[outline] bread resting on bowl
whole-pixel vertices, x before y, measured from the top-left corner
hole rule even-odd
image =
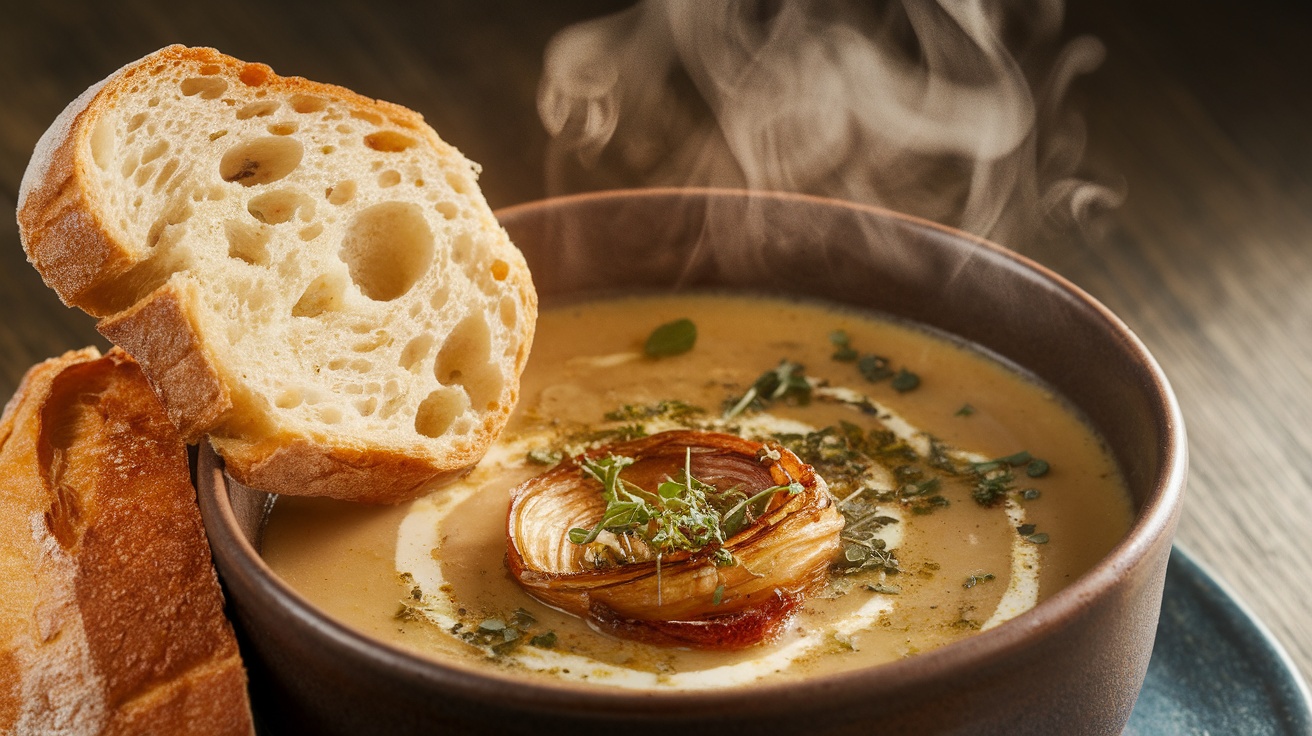
[[[28,258],[64,301],[100,318],[100,331],[135,357],[185,439],[192,443],[207,435],[236,479],[270,491],[376,502],[404,501],[473,467],[513,409],[534,329],[536,298],[526,264],[492,214],[476,185],[477,167],[435,134],[415,112],[341,88],[275,74],[265,65],[245,63],[211,49],[170,46],[125,67],[72,102],[41,139],[23,180],[17,217]]]

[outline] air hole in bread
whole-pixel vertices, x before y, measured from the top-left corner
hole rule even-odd
[[[176,158],[172,158],[162,167],[159,173],[156,177],[153,189],[154,194],[159,194],[164,190],[166,186],[180,166],[180,161]]]
[[[268,124],[267,129],[271,134],[281,136],[291,135],[297,132],[299,128],[298,124],[294,122],[279,122]]]
[[[136,169],[133,178],[134,183],[138,186],[143,186],[153,173],[154,171],[154,167],[148,164],[144,164]]]
[[[431,334],[421,334],[410,341],[403,349],[398,363],[401,368],[412,371],[422,363],[429,353],[435,341]]]
[[[359,110],[350,111],[350,117],[353,118],[363,120],[375,125],[381,125],[383,122],[383,118],[379,115],[370,112]]]
[[[339,253],[341,260],[347,264],[352,280],[366,297],[376,301],[390,301],[404,295],[430,268],[434,255],[434,237],[419,207],[411,203],[389,202],[372,206],[358,213],[349,225]]]
[[[192,208],[187,200],[182,201],[169,207],[151,226],[146,236],[146,245],[150,248],[155,248],[161,244],[170,245],[175,242],[181,236],[184,229],[183,225],[190,217],[192,213]]]
[[[448,386],[459,384],[464,388],[473,407],[485,406],[497,400],[501,394],[503,380],[498,369],[491,359],[491,334],[488,326],[480,314],[467,316],[452,330],[439,350],[434,365],[435,375],[439,382]]]
[[[334,274],[324,274],[314,280],[306,289],[293,308],[292,312],[293,316],[302,317],[316,317],[328,311],[336,311],[341,309],[344,304],[345,283],[340,277]]]
[[[367,147],[373,150],[383,152],[399,152],[413,147],[418,144],[414,138],[394,131],[384,130],[369,134],[364,137],[364,142]]]
[[[320,223],[314,223],[298,231],[298,235],[302,241],[310,241],[319,236],[323,231],[323,225]]]
[[[264,117],[272,114],[280,107],[280,103],[275,100],[260,100],[243,106],[236,114],[236,118],[240,120],[249,119],[255,117]]]
[[[93,161],[102,171],[108,171],[114,158],[115,148],[115,139],[114,132],[107,116],[102,116],[97,120],[90,139],[90,144]]]
[[[371,335],[366,339],[359,341],[352,345],[352,351],[359,353],[367,353],[379,349],[390,342],[389,335],[381,330]]]
[[[342,413],[339,407],[330,405],[319,407],[318,411],[320,422],[331,425],[340,423],[342,419]]]
[[[509,264],[500,259],[495,259],[491,265],[490,270],[493,279],[497,281],[503,281],[508,276],[509,270]]]
[[[378,405],[378,401],[376,397],[370,397],[354,402],[354,406],[358,414],[362,417],[370,417],[376,410]]]
[[[302,392],[297,388],[287,388],[278,394],[275,400],[275,404],[278,408],[285,409],[292,409],[301,404],[303,399]]]
[[[435,207],[438,212],[447,220],[453,220],[458,216],[459,212],[458,206],[451,202],[443,200],[437,203]]]
[[[389,169],[379,174],[378,179],[378,186],[381,188],[388,188],[399,184],[401,180],[401,176],[399,172]]]
[[[203,75],[213,75],[217,74],[221,71],[222,67],[216,64],[207,64],[200,67],[199,72]]]
[[[349,135],[354,131],[353,127],[347,124],[343,123],[338,125],[336,129],[338,133],[345,135]]]
[[[322,111],[328,103],[322,98],[306,95],[294,95],[290,100],[290,104],[293,110],[298,113],[312,113]]]
[[[212,77],[192,77],[183,80],[180,84],[180,89],[184,96],[193,96],[198,95],[202,99],[215,99],[221,96],[228,88],[228,84],[224,79]],[[157,100],[151,100],[157,104]]]
[[[229,220],[224,224],[229,257],[240,260],[252,265],[265,266],[269,264],[269,254],[267,244],[270,238],[269,229],[265,226],[237,220]]]
[[[450,296],[450,292],[448,288],[444,286],[439,286],[435,288],[430,297],[430,306],[435,311],[439,311],[447,302]]]
[[[304,221],[313,218],[314,203],[309,197],[294,190],[284,189],[265,193],[250,199],[247,208],[249,213],[262,223],[277,225],[290,221],[296,214],[298,210],[302,210],[301,216]]]
[[[509,296],[504,296],[500,301],[500,306],[499,313],[502,324],[508,328],[513,328],[518,320],[518,312],[515,300]]]
[[[137,154],[133,153],[124,159],[120,167],[120,176],[125,180],[131,177],[138,165],[139,158]]]
[[[446,177],[448,183],[455,192],[464,195],[468,194],[470,189],[470,182],[463,176],[455,172],[447,172]]]
[[[303,157],[303,146],[296,138],[280,137],[263,137],[236,144],[225,153],[220,162],[220,176],[226,181],[239,183],[245,186],[262,185],[282,179],[296,169]]]
[[[144,123],[147,118],[147,113],[141,112],[133,116],[129,121],[127,128],[127,132],[131,133],[139,128]],[[97,126],[98,127],[104,121],[100,121]]]
[[[214,141],[228,134],[228,130],[221,130],[213,132],[209,135],[209,140]]]
[[[324,192],[329,203],[335,205],[341,205],[351,201],[357,190],[356,182],[347,180],[340,182],[329,188]]]
[[[425,183],[422,178],[418,178],[413,181],[414,186],[418,188],[422,188]]]
[[[167,140],[160,139],[148,147],[143,152],[140,160],[141,164],[146,164],[151,162],[158,158],[168,151],[169,145]]]
[[[451,427],[457,417],[464,413],[469,404],[469,398],[458,388],[443,387],[431,392],[420,404],[416,412],[414,423],[416,433],[431,438],[439,438]]]
[[[248,86],[257,87],[265,84],[268,79],[271,70],[267,66],[256,64],[247,64],[243,68],[239,75],[239,79]]]

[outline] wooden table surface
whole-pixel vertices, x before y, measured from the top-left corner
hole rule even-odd
[[[1284,645],[1305,676],[1312,671],[1312,264],[1312,11],[1308,4],[1153,2],[1074,0],[1067,10],[1063,37],[1090,34],[1106,45],[1106,63],[1077,82],[1075,99],[1088,124],[1088,168],[1125,191],[1125,202],[1105,217],[1103,234],[1087,242],[1048,238],[1025,243],[1025,249],[1101,299],[1135,329],[1162,364],[1180,398],[1190,436],[1191,466],[1187,505],[1177,538],[1234,590]],[[417,109],[447,139],[485,167],[481,186],[494,208],[543,197],[548,137],[534,107],[544,49],[557,30],[624,7],[623,2],[431,2],[404,11],[386,2],[206,3],[179,9],[170,1],[27,3],[0,24],[0,209],[13,212],[20,179],[36,139],[69,100],[116,68],[170,42],[215,46],[242,59],[264,61],[280,72],[333,82]],[[0,218],[0,394],[8,396],[30,364],[73,347],[104,343],[86,315],[64,307],[25,261],[13,218]]]

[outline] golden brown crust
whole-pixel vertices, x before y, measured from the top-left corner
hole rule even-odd
[[[323,496],[343,500],[377,504],[393,504],[416,498],[429,488],[442,485],[467,474],[474,464],[472,460],[456,464],[451,469],[437,468],[431,463],[398,453],[374,449],[319,445],[297,438],[273,439],[257,444],[211,436],[210,440],[217,453],[224,457],[226,470],[240,483],[258,489],[288,488],[291,495]]]
[[[169,418],[187,443],[194,444],[210,429],[219,423],[232,406],[231,397],[191,316],[194,312],[185,286],[166,284],[131,308],[99,322],[97,328],[103,335],[132,355],[141,366],[167,411]]]
[[[232,631],[222,612],[223,604],[189,477],[186,450],[136,364],[118,348],[101,358],[90,348],[32,368],[0,425],[1,526],[9,536],[0,566],[27,569],[28,590],[13,589],[15,577],[4,578],[6,605],[0,611],[0,659],[19,663],[15,702],[0,706],[0,714],[12,713],[10,727],[43,731],[75,724],[80,729],[108,733],[252,733],[244,674]]]

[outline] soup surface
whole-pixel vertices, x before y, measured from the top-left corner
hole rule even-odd
[[[486,459],[465,479],[405,506],[378,509],[324,499],[279,497],[268,520],[261,553],[277,574],[327,614],[365,633],[433,658],[530,677],[564,678],[624,688],[731,687],[766,678],[802,677],[901,659],[999,625],[1054,593],[1101,559],[1128,530],[1132,515],[1128,493],[1101,441],[1070,407],[1048,389],[982,353],[914,327],[812,303],[701,294],[588,302],[543,311],[515,417]],[[824,476],[847,522],[826,590],[808,601],[779,640],[735,652],[666,649],[598,634],[583,621],[537,602],[518,586],[504,565],[509,489],[550,467],[560,456],[677,426],[724,431],[755,439],[778,438]],[[653,329],[682,318],[696,326],[696,344],[688,351],[654,358],[643,350]]]

